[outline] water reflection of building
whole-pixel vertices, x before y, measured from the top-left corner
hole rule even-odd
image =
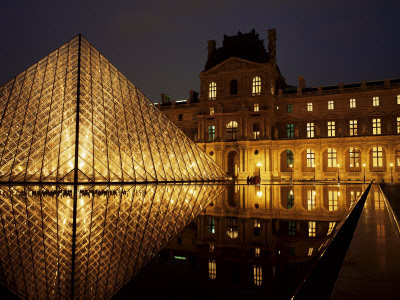
[[[322,246],[328,241],[337,224],[346,216],[350,208],[362,193],[362,185],[333,185],[329,186],[315,185],[267,185],[259,186],[235,185],[228,188],[223,195],[197,217],[193,224],[179,235],[177,239],[170,243],[166,250],[176,255],[188,257],[198,257],[200,271],[207,285],[207,279],[225,284],[234,283],[244,288],[260,287],[267,288],[273,287],[275,278],[291,278],[291,272],[302,273],[312,264]],[[299,278],[292,278],[296,283]]]
[[[398,137],[400,130],[400,79],[352,83],[310,88],[306,86],[304,77],[299,77],[298,87],[287,86],[278,66],[276,56],[276,30],[268,30],[268,53],[263,42],[254,30],[248,33],[231,36],[224,36],[223,45],[217,49],[215,41],[208,41],[208,57],[204,69],[200,74],[200,96],[191,91],[189,100],[171,101],[164,97],[158,107],[180,128],[195,141],[221,165],[230,176],[244,180],[248,176],[260,175],[264,179],[287,179],[293,175],[294,179],[310,179],[315,176],[319,179],[329,179],[338,178],[339,172],[342,179],[363,180],[364,174],[369,178],[390,180],[393,174],[397,182],[400,169],[400,145]]]

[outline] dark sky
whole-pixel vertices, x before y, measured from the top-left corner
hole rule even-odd
[[[307,86],[313,86],[357,82],[363,80],[378,80],[388,78],[400,78],[400,1],[353,1],[349,0],[323,1],[287,1],[283,0],[269,1],[236,1],[232,0],[194,1],[187,0],[171,1],[120,1],[116,0],[76,1],[21,1],[2,1],[0,12],[0,86],[81,32],[102,54],[153,101],[158,102],[160,93],[164,92],[176,99],[187,98],[189,89],[199,90],[198,74],[203,70],[207,53],[207,40],[215,39],[219,48],[224,34],[233,35],[240,31],[247,32],[254,28],[266,40],[268,28],[277,28],[277,57],[280,68],[288,83],[297,85],[297,76],[302,75],[306,78]]]

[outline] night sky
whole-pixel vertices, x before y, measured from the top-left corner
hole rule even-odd
[[[400,78],[400,1],[282,1],[239,1],[229,0],[195,1],[186,0],[172,1],[119,1],[115,0],[79,1],[13,1],[1,2],[0,15],[0,86],[78,34],[82,34],[115,66],[153,101],[158,102],[163,91],[176,100],[187,98],[189,89],[199,90],[199,73],[203,70],[207,53],[207,40],[215,39],[220,48],[224,34],[233,35],[240,31],[244,33],[254,28],[265,41],[268,29],[277,28],[277,58],[279,67],[288,84],[297,85],[297,76],[304,75],[307,86],[314,86],[356,82],[363,80],[381,80],[387,78]]]

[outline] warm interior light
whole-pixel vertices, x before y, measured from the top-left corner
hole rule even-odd
[[[390,167],[393,167],[393,163],[390,163]]]
[[[257,195],[260,199],[262,195],[262,191],[258,191],[257,194]]]
[[[363,167],[365,167],[366,166],[364,162]]]
[[[260,168],[262,165],[262,163],[261,162],[257,162],[256,166]]]
[[[290,164],[290,168],[293,168],[293,166],[294,165]]]
[[[293,195],[293,190],[290,190],[290,195]]]

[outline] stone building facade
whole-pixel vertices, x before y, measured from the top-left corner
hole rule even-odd
[[[268,30],[268,53],[263,42],[254,30],[249,33],[225,36],[222,47],[216,48],[215,41],[208,41],[208,57],[204,71],[200,73],[200,95],[190,90],[190,97],[185,101],[170,101],[165,97],[157,105],[172,121],[219,163],[232,178],[244,180],[249,176],[259,175],[264,180],[301,180],[305,179],[328,180],[336,179],[345,180],[400,180],[400,79],[389,79],[377,81],[308,88],[303,77],[299,77],[299,86],[289,86],[280,72],[276,59],[276,30]]]

